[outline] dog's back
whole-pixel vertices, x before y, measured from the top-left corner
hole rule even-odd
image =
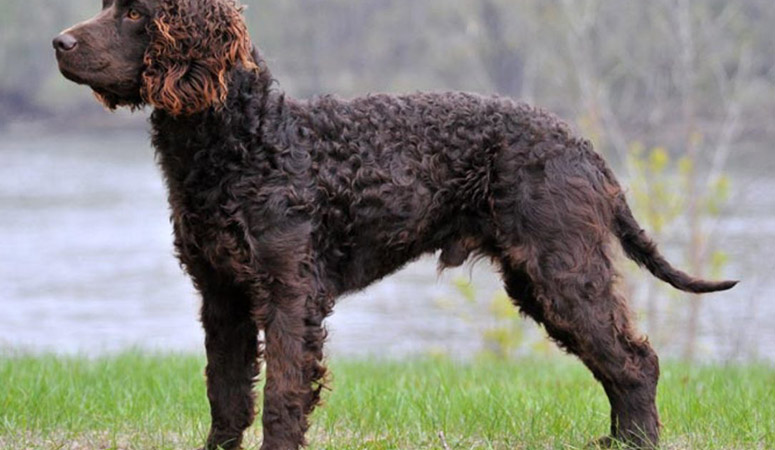
[[[310,178],[307,184],[315,193],[316,242],[329,270],[339,281],[337,290],[346,291],[359,288],[395,270],[423,253],[443,248],[442,265],[459,265],[474,251],[494,250],[498,233],[494,198],[522,182],[519,167],[537,167],[562,153],[577,151],[577,143],[564,123],[549,113],[503,97],[487,97],[463,93],[419,93],[400,96],[378,94],[345,101],[328,96],[300,103],[283,99],[287,112],[276,117],[282,122],[265,126],[275,135],[266,138],[289,151],[273,151],[280,158],[310,158],[307,164],[287,163],[283,166],[306,167],[294,176]]]

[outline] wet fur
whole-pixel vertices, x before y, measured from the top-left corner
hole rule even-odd
[[[108,106],[150,104],[156,107],[151,117],[153,141],[168,186],[177,255],[204,298],[201,316],[206,335],[208,396],[211,407],[212,425],[206,448],[236,448],[255,414],[253,387],[262,361],[266,361],[266,385],[263,398],[264,449],[295,449],[304,444],[309,415],[319,401],[325,382],[323,321],[339,296],[365,287],[423,255],[438,251],[441,268],[461,265],[473,254],[490,258],[501,271],[507,292],[523,313],[541,323],[559,345],[580,358],[602,384],[611,404],[611,436],[639,448],[657,444],[660,425],[655,402],[659,360],[648,342],[635,331],[626,302],[613,288],[617,276],[611,254],[614,237],[622,242],[628,255],[663,279],[684,290],[707,291],[729,288],[733,284],[699,281],[670,267],[634,220],[612,172],[587,140],[576,137],[562,121],[543,111],[506,98],[457,93],[421,93],[409,95],[372,95],[347,101],[327,96],[308,101],[292,100],[274,87],[271,73],[257,51],[245,56],[250,44],[236,5],[222,0],[172,2],[164,0],[149,27],[152,37],[138,89],[140,99],[109,98]],[[205,25],[185,28],[177,20],[204,22],[192,12],[212,8]],[[210,47],[187,48],[226,29]],[[181,4],[189,5],[186,14],[174,9]]]

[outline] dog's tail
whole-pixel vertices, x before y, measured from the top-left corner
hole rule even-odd
[[[627,256],[639,265],[648,269],[653,275],[680,290],[695,293],[703,293],[726,290],[735,286],[739,281],[707,281],[693,277],[673,267],[659,252],[656,245],[639,225],[632,214],[623,193],[619,192],[614,209],[614,233],[618,237]]]

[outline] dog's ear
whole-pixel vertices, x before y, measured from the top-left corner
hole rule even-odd
[[[252,46],[239,6],[232,0],[162,0],[160,7],[150,26],[151,41],[145,55],[145,69],[142,76],[141,96],[146,103],[166,111],[174,116],[195,114],[211,107],[220,108],[226,100],[228,89],[227,71],[239,64],[249,70],[258,70],[252,56]]]

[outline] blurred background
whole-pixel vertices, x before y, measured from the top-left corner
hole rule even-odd
[[[381,91],[460,90],[509,95],[550,109],[592,140],[617,171],[641,224],[658,240],[671,261],[698,276],[743,280],[733,291],[698,298],[677,293],[621,257],[621,288],[632,300],[632,311],[663,357],[700,361],[775,360],[775,157],[771,151],[775,136],[775,4],[770,0],[660,0],[637,2],[606,0],[247,0],[246,16],[255,43],[261,48],[281,88],[296,98],[331,93],[346,97]],[[69,83],[58,73],[50,40],[61,30],[98,12],[99,0],[0,0],[0,350],[97,354],[131,348],[201,352],[203,338],[197,318],[198,298],[173,257],[165,190],[149,144],[145,111],[105,113],[86,88]],[[361,293],[342,299],[330,321],[329,353],[336,356],[443,354],[462,359],[488,354],[505,357],[556,352],[533,323],[519,317],[501,290],[498,279],[486,262],[437,275],[434,257],[427,257]]]

